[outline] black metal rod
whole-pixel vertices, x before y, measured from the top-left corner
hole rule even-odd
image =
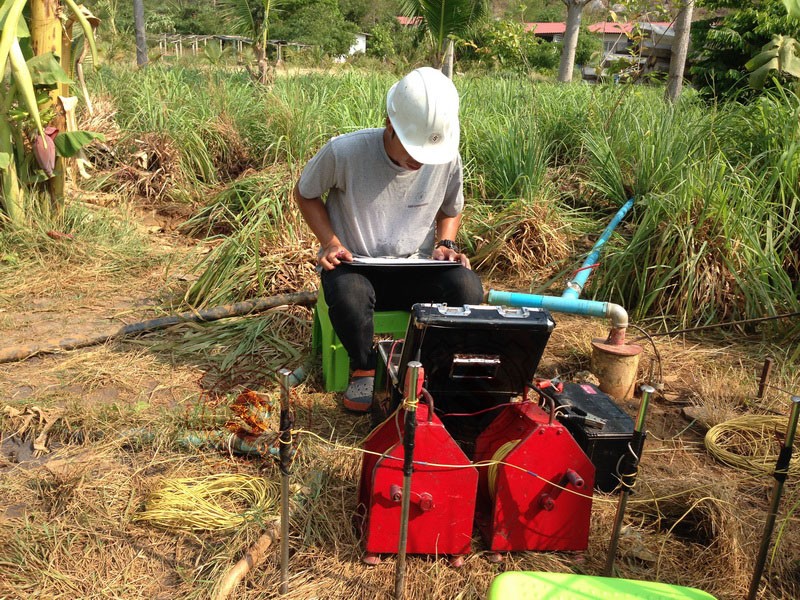
[[[800,396],[792,396],[792,408],[789,419],[784,443],[778,458],[773,476],[775,478],[769,512],[767,517],[748,595],[748,600],[754,600],[757,595],[766,560],[767,553],[769,549],[772,534],[780,503],[784,484],[787,477],[793,450],[794,440],[800,412]]]
[[[614,564],[618,547],[620,534],[630,491],[635,483],[637,471],[643,448],[646,435],[645,423],[650,397],[656,390],[647,384],[640,387],[642,393],[642,397],[629,451],[623,459],[620,468],[620,479],[622,487],[612,530],[612,534],[603,575],[612,577]]]
[[[291,459],[291,441],[292,417],[290,405],[290,380],[292,372],[282,367],[279,371],[279,378],[281,389],[280,412],[280,444],[279,451],[281,478],[281,523],[280,544],[281,562],[280,566],[281,576],[280,595],[288,594],[289,535],[290,516],[289,505],[289,491]]]
[[[403,405],[405,412],[403,438],[404,453],[403,478],[399,540],[395,582],[395,600],[401,600],[404,595],[406,554],[407,546],[411,489],[411,479],[413,472],[413,456],[415,443],[416,421],[416,409],[418,401],[418,386],[422,364],[418,361],[409,361],[406,380],[407,384],[408,395]]]

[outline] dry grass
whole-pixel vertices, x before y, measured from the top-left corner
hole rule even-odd
[[[145,198],[152,202],[159,203],[169,198],[174,189],[179,189],[186,184],[185,177],[180,168],[180,152],[172,138],[162,133],[147,133],[135,141],[136,147],[133,153],[133,161],[128,164],[121,164],[115,174],[116,182],[115,189],[121,196],[131,198]]]
[[[182,417],[162,415],[156,407],[135,409],[123,399],[136,396],[136,360],[141,361],[141,376],[152,377],[158,369],[145,352],[135,353],[128,360],[104,349],[55,358],[46,373],[63,375],[70,384],[91,387],[101,381],[120,387],[120,397],[114,408],[67,403],[64,424],[53,437],[54,454],[2,468],[0,519],[1,595],[22,598],[39,589],[50,598],[122,596],[128,598],[207,597],[219,579],[259,536],[259,526],[252,524],[227,535],[211,532],[192,534],[156,530],[132,521],[147,497],[164,478],[204,476],[213,473],[240,473],[265,476],[277,483],[280,473],[273,462],[239,458],[225,453],[182,449],[173,442],[184,425]],[[747,587],[762,524],[769,478],[755,479],[716,464],[703,452],[700,433],[676,417],[675,404],[661,400],[655,404],[636,494],[632,498],[616,564],[619,575],[703,587],[723,599],[741,597]],[[362,566],[359,540],[349,520],[354,511],[360,461],[359,440],[368,433],[368,420],[342,412],[334,395],[318,392],[318,382],[313,378],[292,392],[298,427],[313,432],[330,443],[309,435],[302,436],[293,470],[291,598],[391,598],[395,573],[393,556],[374,568]],[[566,553],[515,553],[500,566],[486,560],[480,539],[462,569],[453,569],[440,557],[410,557],[406,584],[409,598],[482,598],[491,577],[507,569],[596,572],[601,571],[616,505],[614,496],[595,495],[590,546],[583,556]],[[791,520],[781,537],[780,551],[770,567],[772,590],[765,598],[788,598],[796,591],[797,519]],[[278,550],[274,547],[266,564],[248,576],[239,597],[268,598],[277,595]],[[172,415],[185,415],[202,400],[195,394],[168,408]],[[796,486],[788,487],[783,510],[800,501]],[[564,318],[559,325],[567,340],[580,334],[570,327]],[[704,351],[699,351],[695,371],[705,366]],[[76,379],[73,374],[88,370],[98,375]],[[269,383],[263,392],[274,399],[277,391]],[[123,369],[101,363],[123,360]],[[734,376],[727,370],[718,385]]]
[[[0,598],[207,598],[225,573],[259,537],[262,529],[254,522],[230,532],[187,533],[157,529],[134,521],[150,493],[165,479],[232,473],[280,480],[274,461],[240,457],[223,450],[188,448],[177,441],[188,430],[216,426],[229,416],[225,406],[245,384],[275,404],[280,393],[265,364],[252,353],[225,369],[221,361],[247,337],[236,327],[253,323],[244,319],[202,331],[186,327],[136,340],[0,366],[0,395],[14,407],[40,406],[64,411],[49,437],[50,453],[34,457],[28,446],[36,428],[22,444],[8,415],[0,419]],[[797,367],[782,363],[775,369],[767,397],[755,399],[761,359],[781,349],[683,339],[655,338],[660,364],[652,346],[645,341],[639,379],[663,373],[664,389],[653,402],[648,421],[649,434],[616,563],[617,575],[702,587],[723,600],[741,598],[746,592],[766,513],[772,478],[752,476],[715,462],[705,451],[701,423],[681,417],[682,408],[705,407],[711,424],[749,410],[787,412],[787,395],[777,389],[798,390]],[[361,545],[352,524],[360,466],[359,442],[369,431],[368,419],[342,412],[335,394],[322,393],[318,373],[313,368],[310,378],[292,392],[297,427],[317,435],[301,434],[292,474],[290,598],[382,599],[392,597],[396,561],[391,555],[375,568],[361,564]],[[520,552],[506,556],[502,564],[491,563],[478,536],[463,568],[453,569],[443,557],[409,557],[405,596],[411,599],[482,598],[493,576],[509,569],[599,573],[604,565],[616,506],[616,496],[595,494],[589,546],[585,554]],[[800,597],[800,524],[800,487],[789,480],[773,538],[775,555],[769,557],[762,600]],[[96,290],[88,309],[134,321],[153,306],[118,303],[111,291],[127,290],[132,298],[141,298],[141,289],[174,289],[175,269],[154,268],[143,282],[135,271],[87,278],[78,271],[74,289]],[[557,325],[540,368],[541,374],[571,379],[589,366],[591,337],[606,337],[607,324],[554,314]],[[28,289],[19,281],[6,302],[14,316],[0,321],[3,339],[20,329],[20,314],[28,316],[23,329],[35,336],[38,318],[23,307],[44,292],[45,266],[32,266]],[[265,564],[250,573],[235,595],[246,600],[278,597],[279,551],[275,546]],[[309,343],[310,311],[297,308],[275,319],[273,333],[304,353]],[[39,321],[64,321],[66,302],[39,316]],[[282,272],[288,286],[308,276],[303,270]],[[634,402],[620,404],[631,415],[638,408]],[[277,416],[273,410],[270,427],[277,428]]]
[[[752,550],[746,531],[756,527],[757,523],[752,514],[744,515],[738,499],[737,483],[734,478],[711,482],[705,477],[685,473],[666,479],[643,480],[642,498],[631,503],[629,517],[632,523],[631,529],[649,541],[649,564],[651,576],[657,579],[667,574],[671,577],[677,577],[676,583],[701,587],[719,597],[733,589],[745,589],[751,576],[752,562],[748,557]],[[726,573],[725,581],[719,579],[719,573]]]
[[[564,265],[564,261],[570,257],[572,250],[563,231],[567,226],[546,202],[534,203],[521,200],[511,203],[496,214],[489,214],[482,217],[474,216],[478,224],[469,224],[472,230],[469,234],[476,236],[475,253],[472,259],[474,267],[486,277],[503,279],[504,289],[530,289],[554,276]]]

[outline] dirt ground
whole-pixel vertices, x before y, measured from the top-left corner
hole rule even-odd
[[[222,451],[180,449],[163,433],[208,401],[207,361],[164,349],[181,343],[181,330],[0,363],[0,534],[0,598],[208,598],[223,574],[262,532],[255,522],[230,532],[191,533],[154,528],[133,520],[151,491],[165,478],[227,473],[258,475],[278,482],[279,472],[273,463]],[[788,414],[788,393],[800,385],[796,368],[777,361],[765,398],[755,398],[763,358],[781,350],[752,339],[655,337],[655,349],[644,339],[639,381],[662,380],[647,421],[648,435],[635,493],[630,500],[616,565],[618,576],[694,586],[723,599],[741,598],[747,592],[774,481],[720,464],[709,455],[703,442],[707,427],[747,411]],[[392,556],[376,567],[362,566],[360,542],[348,524],[354,508],[360,456],[351,450],[369,431],[368,419],[343,412],[336,394],[324,394],[317,364],[306,381],[292,391],[298,425],[329,442],[324,443],[307,434],[297,451],[293,488],[296,492],[291,535],[290,598],[383,598],[392,596],[395,564]],[[201,249],[162,227],[145,224],[162,258],[134,273],[97,274],[54,272],[33,273],[28,288],[0,295],[0,350],[35,342],[114,331],[126,324],[164,314],[165,299],[185,285],[188,269]],[[612,494],[595,494],[589,547],[584,554],[519,552],[495,564],[476,535],[474,550],[460,570],[440,558],[410,557],[406,586],[408,598],[484,598],[490,580],[501,571],[515,569],[599,573],[604,563],[618,496]],[[786,486],[759,598],[800,598],[800,491],[791,477]],[[607,335],[607,324],[554,314],[557,325],[539,368],[541,376],[574,380],[590,367],[590,339]],[[276,544],[235,592],[241,598],[278,598],[278,552]],[[33,443],[51,421],[45,452],[34,452]],[[632,417],[638,412],[638,399],[618,403]],[[278,388],[266,381],[261,392],[274,400]],[[311,310],[301,309],[310,335]],[[148,437],[129,432],[156,431]]]

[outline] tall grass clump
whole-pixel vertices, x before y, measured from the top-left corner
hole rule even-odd
[[[581,133],[588,123],[595,121],[608,110],[609,101],[604,86],[567,86],[544,83],[540,83],[533,87],[534,95],[531,101],[531,108],[538,126],[541,138],[553,148],[549,166],[556,167],[573,164],[580,161],[582,144]]]
[[[796,94],[781,88],[766,91],[746,104],[731,102],[717,106],[709,110],[709,114],[713,121],[713,129],[709,132],[718,146],[732,162],[746,164],[753,161],[761,167],[768,167],[772,160],[770,156],[776,151],[781,152],[785,146],[797,141],[800,100]]]
[[[691,166],[708,155],[703,151],[707,128],[707,117],[701,107],[683,105],[679,107],[659,102],[646,102],[637,94],[631,94],[614,107],[605,121],[588,122],[583,136],[588,159],[586,178],[588,185],[618,201],[623,201],[632,196],[641,196],[651,193],[667,193],[680,186]]]
[[[729,128],[720,127],[723,133],[722,141],[732,148],[751,172],[765,175],[763,188],[764,198],[772,205],[774,214],[764,225],[764,230],[776,254],[783,257],[784,267],[797,285],[800,279],[800,204],[798,197],[800,190],[800,97],[779,87],[767,95],[759,98],[750,105],[736,105],[724,115],[730,120]],[[723,122],[722,116],[716,121]],[[800,286],[796,289],[800,295]]]
[[[533,290],[562,270],[572,253],[572,227],[578,216],[556,211],[553,203],[541,198],[537,202],[521,199],[508,202],[494,210],[490,204],[479,203],[467,207],[463,232],[459,239],[464,249],[471,257],[472,265],[486,277],[502,282],[504,288]]]
[[[229,303],[254,297],[294,292],[307,287],[308,281],[316,277],[310,260],[313,254],[303,237],[304,230],[290,200],[290,181],[283,181],[277,185],[264,187],[249,200],[245,193],[245,210],[236,213],[236,192],[228,190],[221,194],[219,202],[208,207],[212,221],[197,218],[188,225],[229,227],[207,239],[214,247],[194,269],[200,275],[186,292],[185,299],[190,306],[199,307]],[[264,180],[255,177],[238,184],[243,185]]]
[[[208,187],[233,178],[248,167],[261,167],[270,141],[267,133],[264,104],[259,91],[245,77],[190,68],[155,65],[145,70],[133,72],[121,69],[103,68],[93,81],[94,93],[111,95],[115,100],[117,123],[126,134],[117,153],[129,156],[138,156],[143,170],[160,174],[165,183],[158,191],[165,196],[181,199],[197,197]]]
[[[325,142],[332,137],[367,127],[383,127],[385,115],[385,96],[393,80],[392,76],[387,74],[364,74],[356,72],[349,72],[343,75],[331,75],[311,74],[278,78],[268,94],[266,116],[272,142],[271,155],[276,160],[285,161],[293,172],[299,171],[302,167]]]
[[[292,216],[287,196],[289,192],[287,174],[277,169],[248,172],[217,193],[189,219],[182,226],[182,230],[196,237],[204,238],[221,237],[227,235],[234,235],[253,219],[261,219],[268,237],[274,238],[281,234],[295,238],[297,224]]]
[[[326,108],[332,100],[329,90],[323,85],[319,85],[317,76],[280,77],[267,95],[265,116],[270,132],[270,158],[276,162],[287,163],[292,171],[299,170],[310,156],[330,137],[334,134],[324,118]]]
[[[530,116],[518,118],[499,114],[492,118],[488,118],[473,136],[470,157],[476,171],[473,176],[474,183],[481,191],[481,196],[490,202],[522,198],[533,199],[539,196],[547,196],[545,189],[549,184],[547,180],[548,163],[552,153],[551,146],[540,134],[536,121]]]
[[[788,308],[800,309],[792,284],[764,224],[775,220],[774,205],[763,198],[765,177],[736,170],[719,154],[707,166],[690,171],[684,184],[667,192],[652,192],[637,200],[640,206],[631,238],[622,249],[609,253],[596,292],[597,296],[618,301],[629,308],[639,317],[656,316],[677,321],[685,326],[712,323],[775,314]]]
[[[754,113],[762,116],[750,127],[754,108],[740,105],[720,109],[704,107],[690,100],[673,107],[662,102],[640,103],[634,94],[620,99],[603,123],[589,122],[582,134],[585,163],[582,167],[585,184],[601,198],[617,206],[631,196],[636,199],[634,211],[620,231],[627,232],[625,242],[617,234],[597,271],[591,292],[598,298],[620,302],[639,317],[660,317],[686,326],[775,314],[798,306],[797,258],[791,247],[797,244],[797,173],[790,168],[794,147],[768,133],[769,125],[762,115],[766,105],[776,113],[773,119],[782,140],[796,138],[797,116],[789,120],[784,113],[796,111],[791,105],[768,103]]]

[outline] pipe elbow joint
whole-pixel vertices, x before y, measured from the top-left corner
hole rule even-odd
[[[628,314],[624,307],[620,305],[611,303],[607,303],[607,316],[610,320],[613,328],[625,330],[628,326]]]

